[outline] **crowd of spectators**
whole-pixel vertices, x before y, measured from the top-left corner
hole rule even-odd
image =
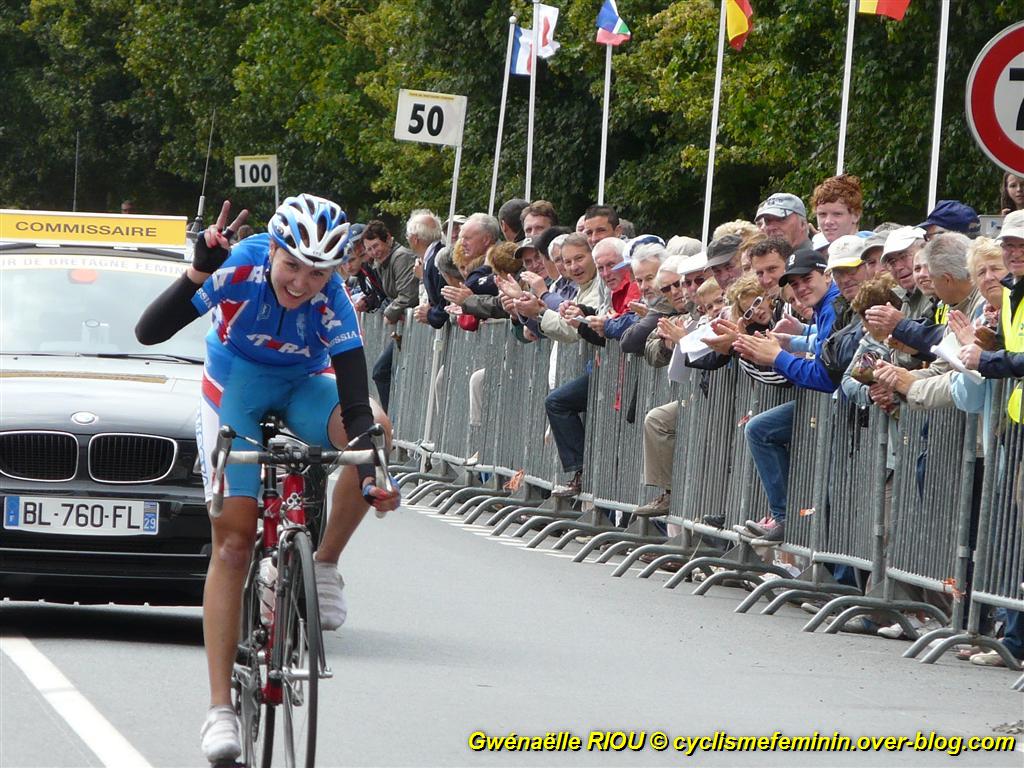
[[[878,408],[895,417],[904,409],[956,408],[983,414],[986,434],[994,424],[993,380],[1024,375],[1024,179],[1007,173],[1002,186],[1003,225],[998,238],[980,237],[978,213],[961,201],[941,200],[924,220],[864,225],[864,194],[857,176],[841,175],[823,180],[811,193],[809,210],[800,194],[773,192],[756,208],[751,221],[738,220],[719,225],[707,247],[692,237],[636,234],[611,205],[592,205],[566,227],[550,201],[508,200],[494,217],[479,212],[444,223],[430,210],[412,211],[404,231],[408,247],[400,246],[382,221],[350,225],[343,272],[359,312],[382,311],[392,339],[372,367],[381,405],[388,409],[393,353],[401,344],[403,322],[424,323],[438,329],[450,324],[472,334],[483,320],[504,319],[520,343],[618,345],[655,367],[666,367],[676,355],[689,367],[711,371],[734,363],[747,375],[768,386],[823,391],[862,408]],[[771,514],[740,526],[742,535],[769,545],[784,541],[788,508],[787,485],[794,426],[793,400],[750,417],[743,433]],[[591,369],[559,371],[544,403],[564,477],[552,495],[572,499],[584,483],[584,435]],[[670,512],[678,401],[653,407],[643,419],[644,481],[660,494],[635,512],[656,519]],[[1024,659],[1024,629],[1016,612],[1003,615],[1007,648]],[[898,638],[901,625],[881,626],[864,617],[851,627]],[[964,657],[980,665],[1001,665],[998,653],[964,648]],[[479,420],[479,393],[487,370],[473,372],[470,418]],[[1010,401],[1011,418],[1020,422],[1020,389]],[[724,520],[711,514],[703,522],[720,526]],[[914,625],[929,628],[923,616],[911,616]],[[944,357],[932,350],[941,344],[950,350]]]

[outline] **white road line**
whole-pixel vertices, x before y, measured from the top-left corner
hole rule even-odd
[[[150,768],[150,764],[95,708],[71,683],[50,660],[46,657],[26,638],[14,635],[0,637],[0,650],[19,668],[29,681],[105,766],[116,768],[131,766],[139,768]]]

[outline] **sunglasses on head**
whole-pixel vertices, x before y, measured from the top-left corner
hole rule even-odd
[[[760,307],[764,300],[764,295],[758,295],[748,308],[742,315],[742,320],[747,321],[751,319],[758,308]]]
[[[681,280],[676,280],[675,282],[666,284],[660,286],[660,291],[664,294],[669,294],[673,290],[679,288],[681,284]]]

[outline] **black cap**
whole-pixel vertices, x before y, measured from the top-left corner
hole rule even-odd
[[[739,235],[732,234],[726,235],[712,241],[707,250],[707,268],[725,265],[733,259],[737,252],[742,239]]]
[[[827,263],[821,254],[813,249],[804,247],[797,250],[786,260],[786,271],[779,279],[779,285],[784,286],[789,283],[789,277],[806,275],[815,270],[824,273],[827,269]]]

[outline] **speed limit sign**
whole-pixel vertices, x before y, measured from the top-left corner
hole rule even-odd
[[[989,158],[1008,172],[1024,176],[1024,22],[1020,22],[1005,29],[988,42],[975,61],[967,82],[966,95],[966,108],[969,125],[977,143]]]
[[[394,135],[396,139],[401,140],[452,146],[461,146],[467,99],[463,96],[405,89],[400,89],[399,95]]]
[[[277,155],[255,155],[253,156],[235,156],[234,160],[235,170],[235,187],[260,187],[277,186]]]

